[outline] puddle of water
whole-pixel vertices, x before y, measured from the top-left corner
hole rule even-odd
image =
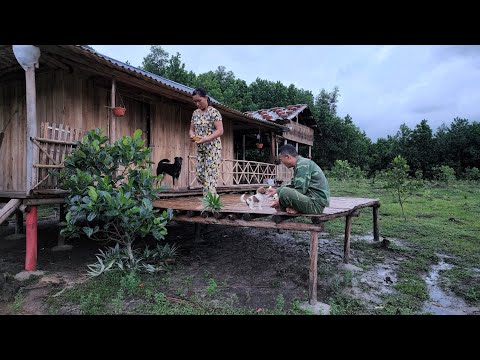
[[[440,288],[439,281],[439,275],[441,271],[452,269],[453,265],[449,264],[444,261],[445,256],[440,255],[440,263],[433,265],[429,274],[425,280],[429,293],[430,299],[426,301],[423,307],[423,312],[435,315],[468,315],[479,310],[475,307],[470,307],[460,298],[452,294],[448,294]]]

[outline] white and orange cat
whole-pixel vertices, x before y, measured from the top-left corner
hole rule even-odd
[[[253,211],[255,209],[255,205],[257,205],[257,208],[261,210],[262,208],[262,204],[267,198],[271,197],[271,195],[267,195],[266,191],[268,191],[263,187],[259,187],[261,188],[258,188],[255,194],[250,196],[246,197],[246,194],[242,194],[240,198],[241,202],[245,202]]]

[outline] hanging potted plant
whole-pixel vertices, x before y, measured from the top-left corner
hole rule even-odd
[[[263,144],[261,140],[261,136],[260,131],[258,135],[257,133],[257,141],[256,145],[257,149],[261,149],[263,148]]]
[[[126,108],[124,107],[116,107],[112,108],[112,111],[115,116],[119,117],[124,116],[125,112],[126,112]]]
[[[118,93],[122,106],[118,106],[112,107],[112,111],[115,117],[121,117],[125,115],[126,109],[122,98],[120,94],[117,89],[117,93]]]

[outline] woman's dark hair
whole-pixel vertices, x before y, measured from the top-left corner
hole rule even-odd
[[[211,105],[211,101],[209,96],[207,95],[207,91],[203,88],[202,87],[198,87],[193,91],[192,95],[197,95],[203,97],[207,97],[208,105]]]

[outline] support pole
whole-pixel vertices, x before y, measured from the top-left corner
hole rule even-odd
[[[309,305],[317,305],[317,280],[318,246],[318,231],[311,231],[310,234],[311,241],[310,246],[310,256],[309,279]]]
[[[243,135],[242,136],[242,152],[243,150],[242,157],[242,158],[245,162],[246,142],[245,134]]]
[[[26,79],[26,97],[27,119],[27,130],[26,153],[26,196],[30,195],[32,189],[36,182],[36,172],[33,166],[34,160],[38,160],[38,149],[31,140],[37,136],[37,126],[36,103],[35,69],[33,65],[25,69]]]
[[[27,213],[26,218],[26,246],[25,271],[35,271],[37,264],[37,206],[32,206]]]
[[[343,262],[347,265],[349,261],[350,247],[350,239],[352,220],[353,219],[352,215],[347,215],[346,218],[345,234],[344,243],[344,257]]]
[[[110,121],[109,128],[109,135],[110,143],[114,143],[115,142],[116,130],[116,123],[115,125],[116,120],[115,116],[114,116],[112,111],[110,111],[109,116]],[[115,97],[116,93],[116,80],[112,78],[111,99],[111,106],[112,108],[116,106],[116,101]]]
[[[197,242],[201,242],[201,224],[199,223],[195,223],[195,229],[194,227],[195,233],[194,241]]]
[[[22,211],[18,210],[16,210],[16,215],[15,230],[15,234],[24,234],[23,220],[24,220]]]
[[[379,241],[379,236],[380,238],[379,231],[379,206],[373,206],[373,227],[374,241]]]
[[[276,140],[275,138],[275,134],[272,130],[270,134],[271,140],[271,163],[274,164],[275,162],[275,144]]]

